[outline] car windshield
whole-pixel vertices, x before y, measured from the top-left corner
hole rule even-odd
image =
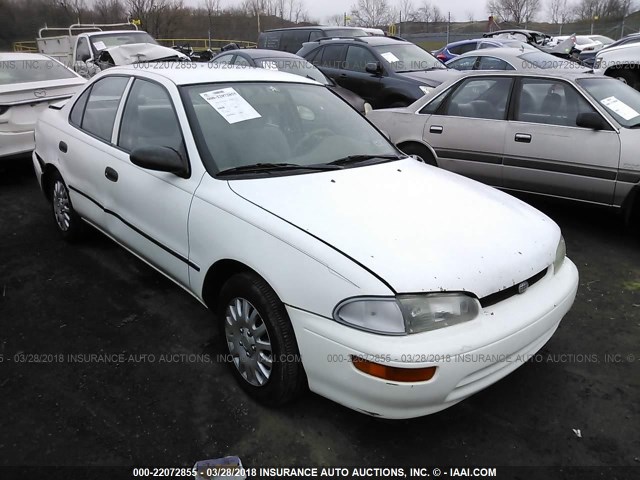
[[[293,74],[309,78],[318,82],[324,85],[332,84],[322,72],[306,60],[299,58],[261,58],[256,60],[257,65],[262,68],[282,71]]]
[[[22,59],[9,61],[0,61],[0,85],[6,85],[20,83],[38,82],[43,81],[76,78],[76,75],[62,64],[54,60],[47,59],[31,60],[26,58]]]
[[[406,43],[382,45],[373,47],[390,65],[393,70],[400,73],[405,72],[435,69],[447,69],[442,63],[426,51],[414,44]]]
[[[129,32],[109,33],[89,36],[93,47],[98,51],[103,50],[106,48],[130,44],[145,43],[157,44],[157,41],[146,32],[136,31]]]
[[[640,126],[640,92],[616,79],[610,78],[591,78],[587,79],[578,79],[578,84],[622,126],[626,128],[634,128]]]
[[[282,164],[302,166],[323,165],[354,156],[398,156],[398,150],[356,111],[326,88],[318,85],[287,83],[234,83],[230,84],[201,84],[181,87],[182,96],[198,146],[199,152],[208,171],[213,175],[224,170],[259,164]]]
[[[540,51],[521,54],[518,58],[522,60],[521,68],[559,69],[573,66],[580,67],[580,64]]]

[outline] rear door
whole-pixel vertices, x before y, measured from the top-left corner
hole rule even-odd
[[[127,76],[107,76],[97,81],[77,99],[70,112],[69,121],[71,128],[59,129],[60,135],[55,141],[58,148],[63,177],[69,189],[71,200],[75,210],[83,217],[100,227],[107,230],[105,212],[110,200],[108,186],[105,181],[113,151],[112,142],[112,134],[117,111],[124,91],[131,78]]]
[[[332,44],[323,46],[320,50],[313,58],[313,64],[317,67],[327,76],[338,82],[340,76],[343,71],[341,67],[345,59],[346,51],[346,45],[340,44]]]
[[[504,188],[526,191],[607,204],[612,204],[620,153],[620,141],[617,132],[612,129],[596,131],[578,127],[576,123],[577,114],[585,112],[598,112],[571,83],[557,79],[535,78],[521,78],[516,85],[513,119],[507,123],[504,153]]]
[[[499,77],[471,77],[463,81],[455,90],[442,100],[435,113],[429,117],[425,125],[423,135],[424,141],[433,147],[436,153],[438,166],[494,186],[502,186],[502,159],[506,129],[507,108],[514,78],[503,76]]]

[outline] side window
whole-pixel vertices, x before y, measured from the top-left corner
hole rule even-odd
[[[94,83],[89,95],[81,125],[82,130],[92,134],[105,141],[110,143],[116,114],[124,90],[129,80],[129,77],[106,77]]]
[[[75,61],[85,61],[91,57],[90,47],[86,38],[82,37],[78,39],[76,50],[76,56]]]
[[[323,67],[332,68],[341,68],[343,57],[344,47],[341,45],[328,45],[324,48],[320,65]]]
[[[291,30],[282,32],[282,35],[279,49],[285,51],[293,53],[297,52],[301,48],[303,43],[309,41],[309,37],[310,33],[308,30]]]
[[[449,95],[445,92],[440,95],[422,108],[419,112],[421,114],[435,114],[438,109],[447,97]]]
[[[235,54],[225,54],[227,55],[222,55],[218,57],[213,60],[212,61],[213,64],[230,64],[232,59]]]
[[[72,124],[80,129],[85,108],[91,89],[92,88],[87,88],[84,93],[80,96],[72,108],[70,114],[69,119]]]
[[[324,36],[323,32],[322,31],[314,30],[310,32],[309,40],[310,42],[318,40],[319,38],[323,38]]]
[[[250,66],[250,64],[245,58],[238,55],[237,55],[234,62],[234,65],[246,66]]]
[[[280,45],[280,41],[282,33],[283,32],[278,31],[274,32],[266,32],[264,35],[264,45],[260,48],[273,49],[279,50]]]
[[[569,84],[560,81],[539,79],[523,79],[517,100],[515,119],[517,121],[573,127],[577,127],[576,118],[579,113],[596,112],[590,104]]]
[[[468,56],[466,57],[458,58],[448,63],[447,66],[454,69],[462,71],[473,70],[474,66],[476,62],[477,58],[476,56]]]
[[[167,91],[158,84],[144,80],[136,79],[129,93],[122,117],[118,146],[129,152],[139,147],[152,146],[165,146],[173,149],[185,156],[185,149],[178,119]]]
[[[502,77],[500,78],[483,78],[467,80],[450,96],[445,115],[473,118],[501,120],[506,118],[506,109],[512,82],[511,78]]]
[[[472,42],[466,43],[449,48],[450,53],[457,55],[460,55],[477,49],[477,42],[473,41],[475,42]]]
[[[366,72],[366,63],[376,62],[376,59],[373,54],[364,48],[359,46],[348,46],[344,67],[344,69],[359,72]]]
[[[513,70],[513,68],[506,62],[500,59],[494,57],[486,56],[482,56],[480,59],[479,64],[477,68],[479,70]]]
[[[322,56],[321,51],[322,53],[323,48],[318,48],[314,50],[311,53],[305,57],[306,60],[314,65],[319,65],[319,60]]]

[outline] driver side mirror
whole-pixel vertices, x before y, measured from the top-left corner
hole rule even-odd
[[[130,153],[130,160],[133,164],[145,169],[164,172],[172,173],[180,177],[185,178],[189,178],[189,171],[184,162],[181,155],[175,150],[171,148],[162,146],[146,146],[137,148]]]
[[[594,130],[602,130],[607,128],[607,125],[602,117],[598,113],[594,112],[584,112],[578,114],[576,118],[576,124],[578,127],[591,129]]]
[[[366,72],[373,74],[381,74],[382,72],[382,68],[379,62],[370,62],[366,64],[365,68]]]

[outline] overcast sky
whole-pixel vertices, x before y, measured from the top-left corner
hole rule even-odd
[[[438,5],[444,15],[449,11],[455,20],[464,21],[468,20],[469,13],[473,14],[475,20],[485,20],[487,16],[484,0],[448,0],[445,2],[441,0],[434,0],[427,2],[431,5]],[[311,18],[325,23],[326,19],[334,14],[348,12],[351,6],[356,3],[356,0],[303,0]],[[222,6],[232,6],[241,4],[243,0],[222,0]],[[197,6],[203,3],[203,0],[185,0],[185,4]],[[418,8],[425,3],[424,0],[413,0],[414,7]],[[400,4],[400,0],[388,0],[390,4],[395,6]]]

